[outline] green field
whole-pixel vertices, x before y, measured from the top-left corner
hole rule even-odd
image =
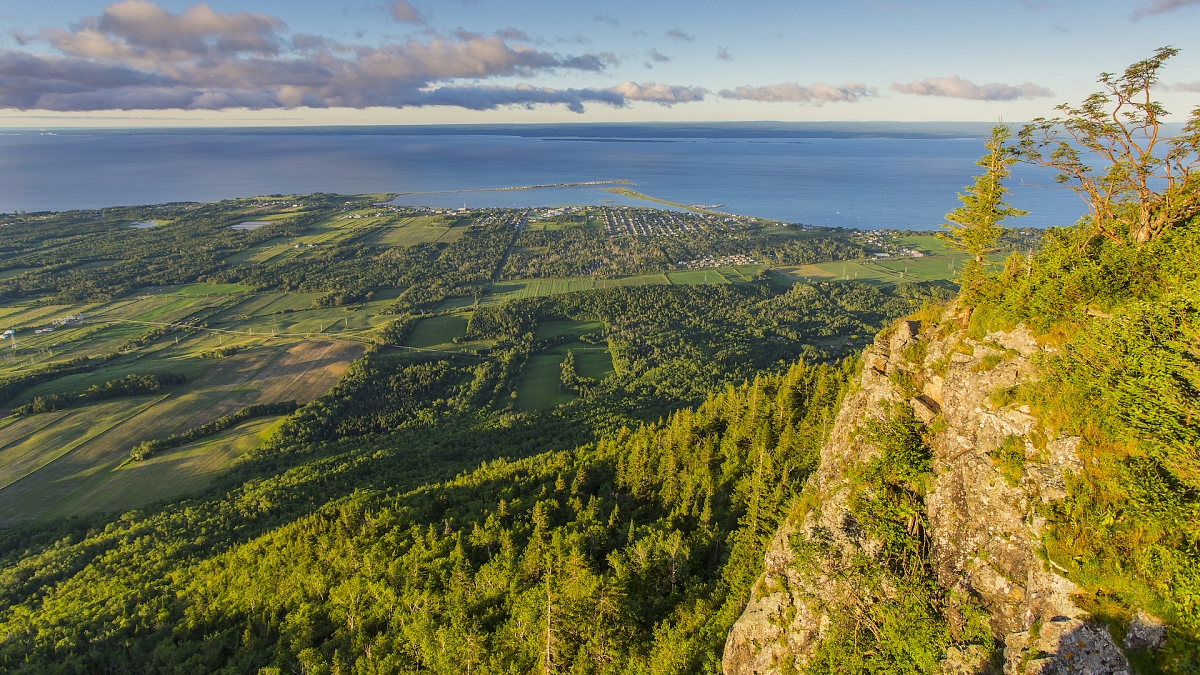
[[[213,359],[202,359],[186,356],[164,356],[155,358],[123,358],[115,360],[110,366],[94,371],[65,376],[33,387],[12,401],[7,407],[15,407],[30,402],[35,396],[60,395],[81,392],[89,387],[133,374],[144,375],[178,374],[187,378],[189,382],[200,378],[218,361]]]
[[[574,353],[576,360],[576,370],[579,375],[597,380],[601,380],[615,373],[610,352],[605,345],[588,345],[580,342],[576,342],[554,349],[555,352],[561,351],[564,357],[567,349]]]
[[[142,506],[148,503],[203,489],[216,477],[229,468],[244,454],[259,447],[283,419],[279,416],[249,420],[236,427],[189,444],[168,450],[141,462],[129,462],[102,473],[85,487],[70,495],[45,513],[44,517],[61,517],[94,511],[119,511]]]
[[[530,356],[525,365],[518,385],[515,406],[517,410],[528,411],[556,406],[574,400],[575,396],[562,390],[560,385],[561,373],[561,364],[566,355],[562,354],[542,354]]]
[[[576,398],[574,394],[561,390],[561,365],[568,351],[574,354],[576,362],[576,372],[583,377],[601,380],[615,373],[611,357],[605,345],[591,345],[579,342],[558,346],[545,353],[531,356],[525,364],[517,389],[515,408],[521,411],[530,411],[568,403]],[[557,325],[550,328],[557,335],[576,332]],[[555,324],[595,325],[600,326],[599,322],[544,322]]]
[[[194,297],[198,296],[239,294],[250,292],[250,288],[240,284],[222,284],[195,283],[182,286],[171,287],[163,292],[175,295],[189,296]]]
[[[19,267],[15,268],[12,268],[0,271],[0,280],[16,277],[26,272],[38,269],[34,267]]]
[[[278,312],[307,310],[315,308],[313,302],[316,298],[323,297],[323,293],[311,293],[293,292],[275,295],[269,302],[255,311],[254,315],[267,315]]]
[[[238,265],[253,263],[267,263],[300,252],[294,247],[298,240],[281,237],[275,237],[264,242],[230,256],[226,260],[229,264]]]
[[[716,269],[708,270],[692,270],[668,272],[667,276],[671,284],[676,285],[726,284],[730,282]]]
[[[219,296],[212,298],[206,296],[200,297],[179,297],[172,296],[172,301],[164,305],[154,308],[135,316],[129,320],[134,321],[160,323],[172,323],[194,315],[197,310],[206,309],[218,305],[223,299]]]
[[[0,446],[3,450],[3,463],[0,467],[0,495],[8,487],[40,470],[67,454],[158,403],[164,397],[140,397],[102,403],[71,411],[46,413],[51,423],[47,424],[37,416],[6,427],[0,437]]]
[[[599,321],[543,321],[536,326],[535,333],[535,339],[547,339],[572,333],[579,335],[590,333],[600,332],[604,330],[604,324]]]
[[[15,312],[4,317],[3,320],[5,328],[18,328],[39,326],[57,317],[70,314],[73,306],[67,305],[47,305],[43,306],[22,306]]]
[[[746,282],[752,281],[764,268],[763,266],[753,265],[755,266],[740,266],[722,267],[718,269],[724,277],[730,281],[737,282],[741,281]]]
[[[407,342],[407,346],[420,348],[451,344],[454,338],[460,338],[465,337],[469,315],[463,314],[447,314],[425,319],[419,322]]]
[[[449,298],[445,300],[437,306],[436,311],[445,311],[455,309],[459,309],[473,306],[476,303],[474,297],[466,296],[468,297],[457,297]]]
[[[584,290],[590,290],[595,287],[595,281],[589,278],[540,278],[532,279],[503,281],[492,284],[484,303],[493,304],[519,298],[552,295]]]
[[[338,341],[250,342],[247,350],[223,359],[199,359],[194,353],[205,344],[216,346],[218,337],[198,332],[177,344],[172,340],[145,347],[128,356],[119,357],[95,371],[60,378],[32,388],[12,403],[17,405],[37,395],[77,393],[88,386],[134,374],[176,373],[185,375],[189,382],[158,395],[116,399],[12,420],[0,428],[0,524],[33,518],[124,508],[191,490],[225,467],[247,444],[240,440],[222,444],[216,438],[203,449],[186,450],[157,469],[113,476],[135,443],[187,430],[250,404],[292,400],[307,401],[327,391],[343,374],[350,361],[364,353],[363,345]],[[168,475],[168,467],[179,467],[179,475]]]
[[[451,242],[461,237],[466,228],[451,226],[454,221],[448,221],[439,216],[405,217],[394,221],[370,237],[369,242],[377,245],[405,247],[420,243],[433,242]]]
[[[940,255],[946,255],[958,258],[965,258],[967,254],[948,247],[944,241],[938,238],[936,234],[895,235],[890,238],[892,242],[914,249],[927,254]]]
[[[213,315],[209,320],[210,324],[227,322],[251,317],[262,313],[262,309],[279,298],[287,296],[285,294],[258,294],[247,296],[239,302]]]
[[[610,288],[624,286],[649,285],[667,285],[670,283],[665,274],[659,273],[606,279],[600,279],[596,281],[595,288]]]

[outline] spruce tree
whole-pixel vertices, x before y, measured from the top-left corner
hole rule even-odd
[[[976,163],[985,169],[984,173],[975,177],[974,183],[957,196],[964,205],[945,215],[946,222],[942,226],[949,232],[938,233],[938,238],[946,242],[949,247],[970,254],[973,258],[963,273],[964,280],[981,272],[984,257],[995,250],[994,245],[1005,230],[999,223],[1007,218],[1026,215],[1026,211],[1013,208],[1004,200],[1008,191],[1002,183],[1010,175],[1010,167],[1018,161],[1016,147],[1005,145],[1011,134],[1011,126],[997,125],[992,128],[990,137],[985,144],[987,151]]]

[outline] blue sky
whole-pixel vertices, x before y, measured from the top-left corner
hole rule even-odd
[[[1118,70],[1167,43],[1184,50],[1165,70],[1160,97],[1177,114],[1200,105],[1200,0],[995,0],[991,2],[891,0],[846,0],[830,2],[631,2],[581,3],[479,0],[356,2],[213,0],[209,3],[127,0],[113,3],[61,0],[0,8],[0,126],[171,124],[262,124],[772,120],[1027,120],[1093,92],[1099,71]]]

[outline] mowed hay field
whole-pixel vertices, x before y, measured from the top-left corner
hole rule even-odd
[[[537,278],[535,279],[509,280],[492,284],[485,299],[483,304],[496,304],[518,298],[542,296],[567,293],[575,291],[590,290],[596,287],[596,283],[593,279],[585,278]]]
[[[460,238],[467,228],[463,227],[451,227],[450,222],[440,217],[420,217],[401,218],[383,228],[369,239],[369,243],[387,246],[405,247],[420,243],[448,243]]]
[[[455,338],[462,338],[466,336],[469,314],[448,314],[420,320],[405,346],[420,348],[425,348],[451,344]]]
[[[539,322],[534,333],[536,339],[547,339],[569,334],[581,335],[600,332],[604,331],[604,324],[600,321],[583,321],[553,320]]]
[[[45,513],[44,517],[68,516],[96,510],[92,505],[104,503],[106,511],[118,511],[133,508],[181,494],[202,489],[215,477],[232,466],[242,455],[259,447],[282,421],[282,415],[249,420],[238,426],[138,462],[128,462],[106,472],[104,480],[98,481],[88,490],[80,490],[70,495]]]
[[[132,446],[142,441],[184,431],[251,404],[293,400],[303,403],[324,393],[343,375],[350,362],[363,354],[365,346],[346,341],[316,340],[258,345],[226,358],[213,360],[206,370],[184,385],[159,395],[117,399],[17,420],[0,429],[0,525],[33,518],[127,509],[201,487],[255,441],[237,440],[243,434],[259,434],[261,425],[245,424],[226,433],[228,444],[211,439],[164,452],[156,460],[157,470],[129,471],[122,467]],[[180,372],[202,360],[190,355],[159,359],[154,368],[160,372]],[[99,381],[141,371],[134,363],[109,374],[102,370],[88,374],[87,380]],[[71,391],[87,382],[81,378],[61,391]],[[166,468],[178,467],[177,475]]]
[[[709,269],[707,270],[693,270],[670,272],[666,274],[672,285],[694,285],[717,284],[725,284],[730,283],[717,269]]]
[[[595,284],[595,288],[610,288],[622,286],[649,285],[666,285],[670,283],[665,274],[657,273],[609,279],[598,279]]]
[[[531,356],[526,362],[517,389],[517,395],[514,407],[521,411],[530,411],[568,403],[577,397],[573,394],[561,388],[561,366],[569,350],[575,355],[576,371],[581,376],[599,380],[603,379],[614,373],[611,356],[606,345],[593,345],[577,342],[558,346],[545,353]],[[594,322],[546,322],[555,324],[578,323],[588,325]],[[568,330],[557,334],[577,331]]]
[[[529,411],[551,407],[570,402],[575,398],[574,394],[563,391],[560,385],[561,367],[565,354],[548,353],[530,356],[526,362],[518,385],[515,406],[516,410]]]

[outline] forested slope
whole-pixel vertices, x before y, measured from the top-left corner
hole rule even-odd
[[[763,546],[814,460],[849,370],[800,365],[713,396],[699,407],[601,442],[515,461],[496,460],[443,482],[427,480],[465,465],[443,449],[455,442],[426,443],[411,435],[329,446],[276,476],[247,481],[223,494],[124,518],[63,539],[5,569],[4,667],[27,672],[94,672],[113,669],[251,672],[264,665],[318,672],[462,672],[468,662],[476,672],[527,672],[543,665],[582,672],[688,672],[716,660],[720,643],[743,603]],[[314,499],[325,503],[305,514]]]
[[[874,331],[890,319],[946,297],[936,286],[910,285],[897,292],[858,284],[781,288],[764,281],[731,286],[622,288],[519,301],[477,311],[472,330],[486,331],[492,347],[454,354],[402,352],[381,344],[353,365],[336,388],[289,416],[275,436],[204,494],[111,517],[32,524],[3,531],[0,612],[2,669],[17,672],[244,672],[274,666],[285,672],[463,672],[522,672],[546,666],[546,619],[550,624],[549,668],[587,672],[686,672],[716,668],[725,632],[739,612],[765,544],[812,464],[853,364],[825,365],[826,352],[810,345],[823,336]],[[511,394],[526,360],[576,335],[536,339],[537,325],[547,321],[598,321],[605,329],[589,338],[609,344],[617,371],[568,404],[534,412],[514,412]]]

